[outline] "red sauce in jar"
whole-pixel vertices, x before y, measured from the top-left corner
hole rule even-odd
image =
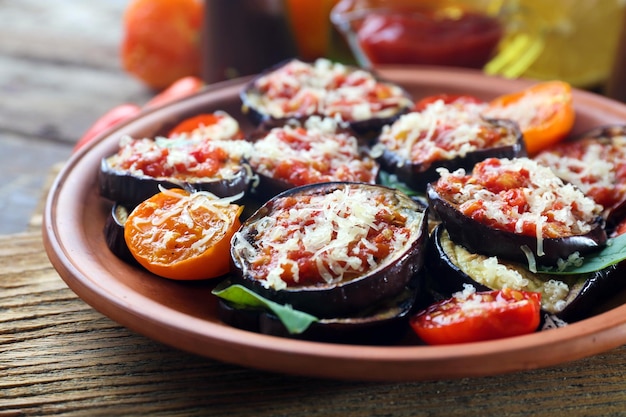
[[[397,10],[380,12],[374,11],[365,17],[357,29],[357,37],[361,48],[372,64],[410,64],[456,66],[475,68],[482,68],[491,57],[503,34],[503,26],[496,18],[475,12],[461,12],[458,16],[424,8],[426,9]]]

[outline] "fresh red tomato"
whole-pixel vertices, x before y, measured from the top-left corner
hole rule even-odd
[[[505,288],[497,291],[477,292],[466,296],[458,295],[433,305],[413,316],[410,320],[410,325],[420,338],[429,344],[433,345],[463,343],[497,339],[530,333],[535,331],[538,327],[540,322],[540,308],[541,294]]]
[[[194,76],[187,76],[181,78],[174,82],[167,88],[156,95],[150,100],[146,104],[144,107],[149,108],[166,104],[200,91],[204,86],[203,80]]]
[[[441,99],[446,105],[455,103],[464,104],[479,104],[484,103],[484,101],[476,97],[468,95],[458,94],[438,94],[436,95],[428,96],[416,102],[413,108],[413,111],[419,112],[424,110],[431,104]]]
[[[204,0],[131,0],[124,11],[122,41],[120,47],[121,61],[124,69],[155,90],[161,90],[179,78],[190,75],[199,76],[201,68],[201,29],[204,13]]]
[[[119,124],[120,123],[133,117],[141,111],[140,107],[134,104],[122,104],[113,108],[100,117],[96,121],[82,136],[77,142],[74,147],[73,152],[75,152],[91,141],[102,132]]]
[[[575,119],[575,112],[571,87],[568,83],[560,81],[549,81],[540,83],[524,90],[498,97],[490,102],[489,109],[484,113],[489,117],[503,118],[510,119],[518,123],[523,133],[527,152],[531,156],[563,139],[571,132]]]

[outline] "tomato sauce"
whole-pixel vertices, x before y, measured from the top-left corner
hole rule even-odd
[[[373,11],[365,17],[357,29],[357,38],[363,52],[372,64],[410,64],[456,66],[474,68],[482,68],[492,56],[503,34],[503,27],[497,19],[480,13],[459,11],[461,15],[445,14],[440,11],[423,8],[407,10],[400,9],[381,12]]]

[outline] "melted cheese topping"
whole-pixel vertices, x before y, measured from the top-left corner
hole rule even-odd
[[[565,181],[574,184],[590,197],[605,208],[611,208],[626,199],[626,136],[618,136],[610,138],[586,138],[571,142],[561,144],[541,153],[534,158],[538,163],[549,167],[561,178]]]
[[[486,121],[481,115],[487,104],[471,103],[457,103],[447,104],[442,100],[438,100],[428,105],[423,111],[405,114],[392,124],[384,127],[379,139],[379,143],[405,160],[417,163],[423,163],[438,160],[446,160],[464,156],[468,153],[481,149],[513,144],[517,140],[515,135]]]
[[[493,227],[521,234],[534,234],[537,238],[537,255],[543,256],[543,238],[548,237],[552,238],[586,234],[590,231],[602,208],[571,184],[566,184],[549,169],[527,158],[507,159],[498,159],[490,158],[476,165],[472,175],[467,176],[463,169],[452,173],[444,169],[440,169],[441,178],[436,184],[436,189],[449,201],[458,205],[459,210],[469,216]]]
[[[575,276],[566,276],[561,280],[557,280],[553,275],[533,273],[519,265],[502,261],[495,257],[489,257],[467,251],[464,247],[454,244],[444,230],[441,241],[442,246],[446,254],[452,262],[475,281],[491,289],[498,290],[505,288],[542,293],[541,304],[543,309],[552,313],[558,313],[566,307],[568,298],[574,285]]]
[[[230,140],[224,139],[207,141],[196,135],[190,136],[182,135],[174,139],[159,137],[155,139],[135,139],[128,136],[121,138],[118,153],[108,158],[108,163],[111,168],[127,172],[135,176],[149,176],[159,178],[175,178],[187,181],[196,181],[208,178],[202,172],[205,160],[200,154],[218,153],[225,156],[219,158],[219,165],[209,178],[227,179],[240,175],[243,159],[249,157],[252,151],[252,145],[244,140]],[[145,172],[145,166],[158,166],[159,175],[154,175],[149,172]]]
[[[160,187],[161,192],[169,198],[162,206],[153,205],[150,216],[144,217],[133,215],[129,217],[132,221],[132,226],[141,232],[132,235],[135,247],[140,248],[143,255],[157,262],[161,260],[160,253],[166,252],[173,263],[177,262],[204,252],[224,236],[238,216],[240,211],[239,206],[230,203],[241,198],[242,194],[227,198],[219,198],[209,192],[197,192],[191,193],[169,190]],[[142,204],[149,204],[148,200]]]
[[[392,84],[377,81],[372,74],[366,71],[349,67],[339,63],[334,63],[326,59],[318,59],[313,65],[295,60],[256,80],[255,87],[259,93],[249,96],[252,105],[275,118],[280,118],[319,114],[333,117],[339,115],[345,120],[349,121],[370,119],[376,117],[387,117],[393,115],[401,108],[409,107],[412,103],[405,95],[401,88]]]
[[[315,282],[332,283],[367,273],[389,262],[404,253],[409,244],[419,235],[422,214],[409,209],[398,209],[398,202],[391,201],[389,193],[366,191],[359,187],[345,186],[326,194],[317,194],[283,198],[275,201],[272,212],[250,224],[248,228],[253,231],[253,241],[249,242],[241,231],[235,234],[232,242],[234,253],[238,253],[248,273],[268,288],[285,289],[289,283]]]
[[[516,122],[522,131],[534,126],[541,124],[543,120],[549,120],[557,112],[559,107],[562,106],[564,98],[561,94],[543,94],[539,92],[528,91],[511,105],[506,105],[497,107],[492,105],[485,109],[483,114],[487,117],[512,120]]]
[[[274,128],[265,136],[254,143],[254,151],[249,161],[254,170],[266,176],[284,180],[294,185],[300,185],[323,182],[340,181],[346,181],[374,183],[376,163],[359,149],[357,139],[347,133],[337,132],[338,124],[336,120],[327,118],[313,117],[308,119],[304,127],[287,125],[279,128]]]

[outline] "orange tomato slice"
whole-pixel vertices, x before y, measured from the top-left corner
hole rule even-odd
[[[489,117],[512,119],[517,122],[522,130],[527,151],[531,156],[565,138],[572,129],[575,119],[575,112],[570,84],[560,81],[548,81],[540,83],[521,91],[501,96],[491,101],[485,115]]]
[[[229,202],[229,199],[221,199],[207,192],[190,193],[181,189],[164,190],[138,205],[130,214],[125,224],[124,237],[127,245],[134,258],[147,270],[161,277],[179,280],[194,280],[214,278],[228,273],[230,269],[230,239],[240,226],[239,216],[244,207]]]

